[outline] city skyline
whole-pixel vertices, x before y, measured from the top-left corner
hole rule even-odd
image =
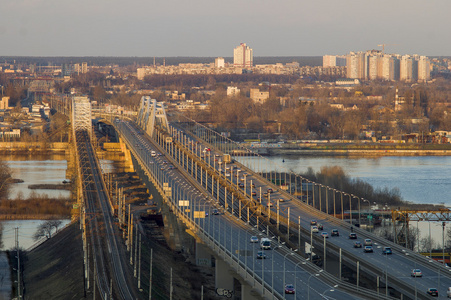
[[[379,44],[387,44],[385,51],[391,53],[406,53],[430,56],[450,55],[451,42],[448,38],[447,12],[451,9],[449,0],[437,0],[433,2],[400,0],[394,3],[387,0],[369,3],[360,1],[357,8],[354,0],[339,1],[325,0],[319,2],[302,2],[291,0],[283,0],[276,3],[265,1],[250,0],[243,2],[232,0],[225,3],[203,0],[188,2],[178,0],[159,2],[104,0],[71,2],[51,0],[20,0],[16,1],[3,1],[0,5],[0,37],[2,44],[0,55],[9,56],[129,56],[150,57],[193,56],[230,57],[235,46],[245,42],[254,49],[254,56],[320,56],[328,54],[344,54],[357,49],[380,49]]]

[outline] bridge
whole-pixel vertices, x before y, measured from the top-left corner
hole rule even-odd
[[[212,130],[187,119],[171,122],[167,121],[164,105],[144,96],[135,120],[119,116],[105,115],[114,126],[121,138],[173,211],[198,238],[197,259],[198,264],[211,264],[211,252],[216,259],[216,285],[218,294],[232,297],[234,278],[241,282],[241,299],[283,299],[291,297],[297,299],[388,299],[392,298],[411,299],[430,299],[425,290],[432,287],[438,288],[444,299],[447,287],[451,285],[450,271],[443,265],[353,225],[352,200],[357,199],[358,222],[360,223],[360,198],[305,179],[288,171],[280,172],[266,172],[256,159],[255,154]],[[341,219],[336,216],[336,197],[349,197],[350,222],[344,221],[343,200],[341,206]],[[359,240],[371,239],[374,253],[365,253],[359,248],[354,248],[354,240],[347,237],[355,233]],[[325,237],[313,232],[311,225],[312,220],[319,222],[329,234],[333,228],[339,232],[339,236]],[[249,243],[252,236],[271,239],[271,250],[260,249],[259,243]],[[296,291],[294,295],[284,294],[286,283],[292,284]],[[411,277],[411,269],[421,268],[424,277]],[[307,196],[306,204],[295,196],[299,190]],[[391,247],[393,255],[381,254],[384,247]],[[175,169],[167,168],[167,161],[171,162]]]

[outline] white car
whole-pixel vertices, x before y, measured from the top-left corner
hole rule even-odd
[[[251,236],[250,241],[252,243],[258,243],[259,241],[258,237],[256,236]]]
[[[317,233],[319,232],[319,230],[317,226],[312,226],[311,229],[312,232]]]
[[[411,274],[412,277],[422,277],[422,273],[420,269],[412,269]]]

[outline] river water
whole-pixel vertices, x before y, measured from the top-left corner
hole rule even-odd
[[[260,170],[267,171],[281,171],[290,170],[296,173],[301,174],[306,173],[309,166],[316,172],[320,171],[321,167],[340,166],[349,177],[358,178],[369,183],[375,188],[398,188],[404,200],[417,203],[444,204],[451,207],[451,196],[448,189],[451,178],[451,156],[397,156],[367,157],[322,156],[276,156],[261,158],[246,158]]]

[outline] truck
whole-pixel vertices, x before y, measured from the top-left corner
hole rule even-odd
[[[260,242],[260,248],[264,250],[270,250],[271,248],[271,240],[268,238],[262,238]]]

